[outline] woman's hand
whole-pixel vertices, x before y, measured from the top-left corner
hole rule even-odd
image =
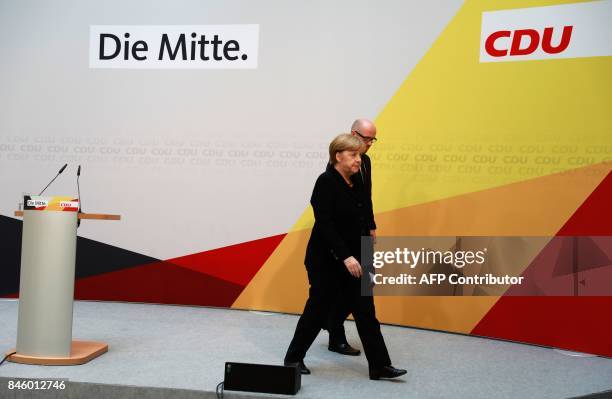
[[[360,278],[362,274],[362,269],[360,263],[352,256],[346,259],[345,258],[344,263],[346,267],[349,272],[353,277]]]

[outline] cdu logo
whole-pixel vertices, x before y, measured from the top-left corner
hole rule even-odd
[[[612,25],[608,23],[612,18],[612,0],[543,7],[537,7],[521,9],[483,12],[482,17],[480,45],[480,62],[499,62],[606,56],[612,56]]]
[[[560,41],[557,45],[553,45],[552,40],[555,27],[546,27],[541,35],[536,29],[524,29],[512,31],[504,30],[498,31],[493,33],[488,36],[485,42],[485,49],[488,55],[494,57],[515,56],[528,55],[534,53],[539,47],[544,53],[551,54],[557,54],[561,53],[567,49],[570,43],[573,27],[572,25],[563,27]],[[505,46],[496,47],[496,40],[507,38]],[[507,46],[509,40],[510,42],[510,47]]]

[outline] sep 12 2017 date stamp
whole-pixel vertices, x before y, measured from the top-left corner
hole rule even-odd
[[[11,391],[20,390],[24,391],[27,390],[65,390],[67,386],[67,380],[63,379],[8,379],[6,388]]]

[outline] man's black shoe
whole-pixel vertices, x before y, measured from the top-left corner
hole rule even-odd
[[[289,362],[285,361],[284,364],[286,366],[297,366],[301,374],[308,375],[306,374],[311,374],[311,372],[305,365],[303,361],[297,362]]]
[[[407,373],[407,371],[403,369],[398,369],[392,366],[386,366],[380,369],[371,369],[369,372],[369,376],[371,380],[378,380],[382,378],[386,379],[395,378],[403,375]]]
[[[336,352],[340,354],[352,356],[356,356],[360,355],[361,351],[357,349],[352,347],[347,343],[338,344],[336,345],[332,345],[331,342],[328,346],[328,350],[331,351]]]

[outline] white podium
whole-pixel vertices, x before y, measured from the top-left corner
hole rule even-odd
[[[78,213],[78,201],[67,197],[55,197],[47,198],[26,196],[24,200],[25,210],[15,212],[15,216],[23,216],[23,225],[17,339],[16,348],[8,352],[16,352],[7,359],[19,363],[49,365],[71,365],[82,364],[108,351],[108,344],[97,342],[72,340],[73,305],[75,274],[76,242],[77,219],[120,220],[120,215],[107,215]]]

